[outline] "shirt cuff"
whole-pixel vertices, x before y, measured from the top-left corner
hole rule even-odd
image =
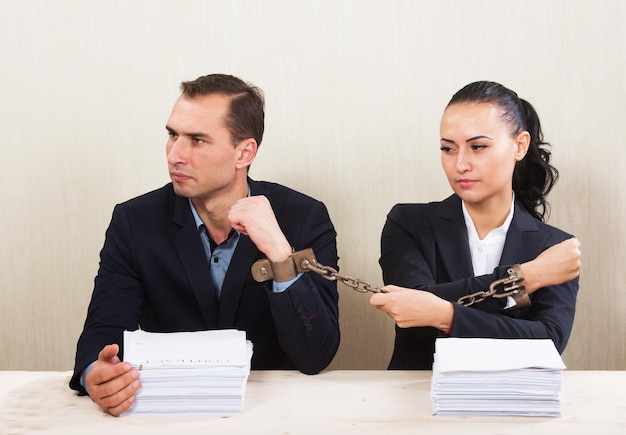
[[[89,393],[85,382],[85,378],[93,366],[96,362],[97,361],[94,361],[85,368],[82,373],[79,380],[80,384],[85,390],[89,395]]]
[[[272,290],[275,293],[281,293],[283,292],[297,280],[301,277],[303,273],[299,273],[297,276],[292,279],[287,281],[280,281],[282,282],[273,281],[273,285]]]
[[[506,299],[507,302],[505,308],[504,306],[504,310],[506,310],[516,306],[517,304],[514,298],[510,296],[507,296]]]

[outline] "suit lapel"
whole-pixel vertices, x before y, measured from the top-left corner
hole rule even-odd
[[[212,286],[206,257],[190,207],[189,203],[187,198],[176,196],[174,208],[173,220],[179,227],[173,237],[174,244],[184,270],[193,290],[200,308],[207,322],[207,328],[216,328],[217,310],[217,298],[216,293]]]
[[[466,278],[473,275],[473,269],[469,247],[467,231],[462,211],[460,197],[453,195],[441,202],[433,218],[432,223],[437,244],[446,272],[447,270],[452,281]]]
[[[252,265],[256,260],[264,257],[254,244],[249,237],[242,234],[240,238],[232,258],[224,280],[220,299],[219,314],[219,327],[225,328],[234,324],[237,311],[246,280],[251,274],[250,270]],[[248,182],[250,187],[250,196],[264,194],[264,192],[259,192],[257,183],[248,178]]]
[[[219,327],[223,328],[233,325],[234,323],[240,300],[245,284],[247,277],[250,276],[250,268],[255,261],[263,256],[258,250],[249,237],[241,235],[224,280],[221,293],[219,309]]]
[[[505,244],[500,262],[500,265],[505,265],[525,262],[533,259],[536,255],[535,253],[541,251],[541,240],[539,236],[538,225],[538,221],[528,213],[518,201],[515,201],[515,209],[513,219],[509,228]]]

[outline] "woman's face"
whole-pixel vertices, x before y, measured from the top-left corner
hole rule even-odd
[[[466,204],[480,207],[509,206],[512,198],[512,177],[515,164],[525,156],[530,140],[529,134],[524,131],[513,137],[512,127],[501,119],[501,109],[494,104],[471,103],[458,103],[450,106],[444,111],[440,125],[441,143],[441,160],[444,171],[453,190]]]

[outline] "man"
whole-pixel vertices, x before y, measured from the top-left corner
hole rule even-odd
[[[140,387],[139,372],[122,360],[122,332],[140,327],[146,331],[167,332],[233,328],[245,330],[254,347],[252,369],[298,369],[304,373],[315,374],[326,368],[334,356],[339,344],[337,284],[314,273],[280,274],[280,280],[257,283],[251,275],[251,266],[256,260],[267,258],[273,270],[293,263],[292,253],[311,247],[319,263],[337,268],[336,233],[323,203],[278,184],[250,180],[248,173],[262,139],[264,127],[264,102],[261,90],[233,76],[214,74],[181,84],[182,92],[174,106],[166,126],[169,136],[166,148],[171,184],[116,206],[107,232],[84,329],[78,341],[74,373],[69,386],[83,394],[87,393],[100,407],[113,415],[119,415],[131,406]]]

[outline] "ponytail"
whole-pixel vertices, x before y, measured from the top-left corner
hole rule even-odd
[[[549,143],[545,142],[538,115],[533,106],[525,100],[519,99],[523,109],[524,119],[523,127],[518,132],[525,130],[530,134],[530,144],[525,158],[516,163],[513,175],[513,189],[517,197],[525,208],[538,220],[546,221],[549,216],[549,206],[546,197],[557,182],[559,174],[557,169],[550,164],[551,153]]]

